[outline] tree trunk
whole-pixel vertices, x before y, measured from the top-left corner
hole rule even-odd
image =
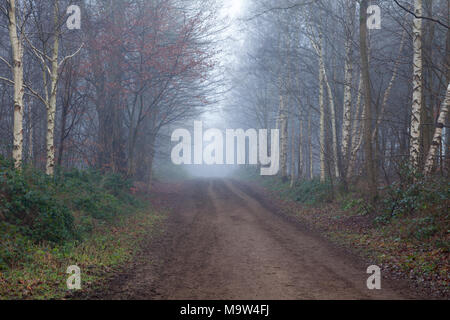
[[[58,152],[57,163],[58,167],[61,167],[62,165],[62,161],[64,150],[64,144],[66,127],[67,117],[67,108],[68,107],[64,106],[62,111],[61,126],[61,130],[59,140],[59,147]]]
[[[365,108],[363,106],[362,114],[360,115],[361,111],[361,107],[362,93],[363,87],[362,72],[360,72],[358,88],[358,92],[356,104],[355,109],[355,117],[353,117],[352,130],[351,146],[348,165],[347,170],[347,180],[353,176],[356,165],[357,155],[359,151],[363,141],[362,137],[364,128],[364,122],[361,120],[365,118],[364,117]]]
[[[292,120],[291,123],[291,162],[290,183],[290,187],[293,188],[295,181],[296,172],[295,163],[295,156],[296,152],[295,141],[295,131],[294,120]]]
[[[298,179],[301,180],[303,176],[304,159],[303,152],[303,123],[301,110],[300,109],[299,122],[299,138],[298,149],[299,147],[298,154],[299,158],[298,163]]]
[[[23,73],[23,39],[18,35],[16,15],[16,5],[15,0],[9,0],[8,16],[9,20],[8,28],[12,51],[12,56],[13,62],[12,67],[14,86],[14,94],[13,98],[14,110],[13,141],[13,158],[16,169],[17,168],[21,167],[23,154],[23,111],[24,107],[23,98],[24,94]]]
[[[150,192],[153,180],[153,167],[155,151],[155,146],[156,136],[153,134],[152,133],[150,138],[149,145],[149,150],[147,166],[148,168],[148,188]]]
[[[47,151],[46,172],[49,176],[54,174],[55,160],[55,156],[54,135],[55,127],[56,109],[57,95],[58,71],[59,41],[58,20],[59,10],[58,5],[58,1],[55,1],[54,10],[54,19],[55,23],[54,30],[54,42],[52,54],[51,68],[51,72],[50,79],[51,77],[50,90],[50,97],[49,102],[47,106],[47,134],[46,139]]]
[[[422,34],[423,41],[422,46],[423,68],[423,89],[421,115],[421,124],[420,149],[423,156],[419,158],[421,168],[424,167],[425,157],[428,153],[433,139],[434,131],[434,126],[430,124],[434,123],[435,105],[433,82],[433,65],[432,61],[433,55],[434,29],[434,22],[427,20],[423,21],[423,36]],[[428,0],[424,2],[424,16],[433,17],[433,0]]]
[[[329,100],[330,109],[331,113],[332,135],[332,149],[333,153],[334,173],[335,177],[338,178],[340,177],[339,165],[337,141],[337,135],[336,114],[334,100],[330,84],[329,83],[325,70],[324,71],[324,77],[327,88]]]
[[[422,19],[416,18],[415,17],[413,25],[413,48],[414,52],[413,63],[413,92],[411,120],[410,135],[410,161],[413,169],[419,170],[420,152],[420,134],[421,114],[422,104],[423,86],[422,49]],[[414,11],[417,16],[422,16],[422,0],[415,0],[415,6]]]
[[[61,128],[59,139],[59,145],[57,161],[58,168],[62,166],[63,155],[65,150],[65,140],[67,136],[66,130],[67,126],[67,118],[69,111],[69,107],[71,103],[71,94],[73,74],[73,64],[69,62],[66,73],[64,89],[64,97],[62,105]]]
[[[440,114],[437,123],[434,135],[428,155],[426,160],[425,165],[424,173],[428,175],[432,172],[436,159],[437,152],[440,147],[442,143],[442,134],[445,123],[447,116],[450,103],[450,83],[449,83],[446,94],[445,100],[441,108]]]
[[[347,16],[349,20],[348,30],[346,31],[345,54],[344,88],[343,115],[342,140],[342,151],[341,151],[343,159],[343,172],[342,176],[345,178],[346,174],[349,156],[349,150],[352,148],[350,130],[351,132],[351,124],[352,118],[351,114],[352,104],[352,93],[353,71],[353,40],[355,16],[356,2],[352,0],[346,1]]]
[[[28,127],[29,131],[28,144],[29,142],[28,149],[28,161],[30,165],[33,165],[33,161],[34,157],[33,153],[33,132],[32,113],[31,104],[29,104],[28,111]]]
[[[365,161],[370,195],[371,203],[377,198],[377,186],[374,168],[373,157],[372,132],[372,118],[371,120],[372,113],[371,109],[372,99],[371,94],[370,79],[367,44],[367,7],[368,5],[367,0],[362,0],[360,6],[360,39],[361,61],[363,83],[364,87],[365,99],[364,139]]]
[[[284,100],[287,96],[285,98],[283,90],[283,85],[281,79],[281,73],[280,75],[280,81],[279,85],[280,89],[280,116],[281,138],[281,172],[282,180],[286,182],[288,179],[288,143],[289,145],[288,136],[288,123],[289,101],[287,98],[287,106]],[[289,56],[287,60],[288,61],[287,65],[288,73],[288,86],[290,86],[290,76],[289,67],[290,69]],[[290,45],[290,35],[287,35],[287,47],[289,51]]]
[[[282,93],[280,93],[280,112],[281,146],[281,154],[280,158],[281,166],[281,176],[284,181],[286,180],[288,175],[287,170],[287,160],[288,138],[288,118],[286,112],[286,107],[284,102],[284,98]]]
[[[308,141],[309,161],[309,168],[310,180],[313,180],[314,178],[314,167],[313,158],[312,139],[312,135],[311,116],[311,110],[308,115]]]
[[[448,173],[450,172],[450,128],[446,128],[446,137],[445,141],[446,141],[445,155],[446,161],[445,166],[447,170],[447,174]],[[446,76],[446,82],[450,84],[450,54],[447,54],[444,59],[444,65],[446,71],[447,69]],[[450,52],[450,29],[447,30],[446,39],[446,53]],[[450,2],[449,0],[447,7],[447,16],[450,17]],[[450,112],[447,116],[448,120],[449,122],[450,120]],[[449,24],[450,22],[450,18],[447,20]]]
[[[323,53],[323,38],[321,32],[319,35],[319,97],[320,119],[320,178],[321,182],[325,182],[326,178],[326,165],[325,152],[326,148],[325,141],[325,116],[324,93],[324,83],[325,69]]]

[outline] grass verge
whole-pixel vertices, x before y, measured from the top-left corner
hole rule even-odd
[[[129,262],[140,249],[143,242],[158,233],[165,218],[165,210],[152,207],[149,200],[137,194],[139,190],[130,182],[117,175],[107,174],[94,171],[83,171],[59,172],[54,177],[50,177],[31,167],[16,171],[10,161],[0,158],[0,299],[61,299],[70,298],[73,292],[68,291],[66,282],[70,275],[66,273],[68,267],[74,265],[81,269],[81,285],[83,293],[102,286],[107,279]]]
[[[27,258],[0,273],[0,299],[63,299],[71,296],[71,292],[67,290],[66,281],[70,274],[66,274],[67,266],[76,265],[81,268],[81,291],[93,290],[97,287],[101,287],[108,277],[116,272],[130,261],[139,250],[144,239],[148,239],[149,235],[157,233],[160,225],[164,219],[164,215],[147,209],[126,216],[120,217],[109,223],[97,225],[90,235],[81,242],[70,242],[63,245],[37,244],[30,242],[25,246],[26,250],[23,254]]]

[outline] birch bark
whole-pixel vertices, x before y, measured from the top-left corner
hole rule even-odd
[[[349,151],[352,146],[352,141],[350,136],[352,120],[351,114],[352,104],[352,92],[353,70],[353,42],[355,18],[356,2],[351,0],[346,2],[347,18],[349,22],[348,29],[346,32],[345,53],[346,58],[345,60],[344,89],[343,116],[342,139],[342,151],[343,163],[345,164],[349,158]],[[344,176],[346,170],[344,168]]]
[[[23,149],[23,117],[24,107],[23,98],[24,94],[23,71],[23,39],[19,36],[16,15],[16,4],[15,0],[9,0],[8,13],[9,22],[8,27],[12,51],[12,56],[13,62],[12,67],[14,87],[14,94],[13,99],[14,103],[13,146],[13,158],[16,169],[22,165]]]
[[[413,24],[413,48],[414,52],[413,59],[413,88],[412,107],[410,133],[410,161],[413,168],[418,170],[420,157],[420,131],[421,115],[423,88],[422,84],[423,74],[422,45],[422,19],[415,18]],[[422,16],[422,0],[415,0],[414,13],[415,11],[416,16]]]
[[[57,99],[57,93],[58,73],[59,69],[58,65],[59,47],[59,43],[58,18],[59,12],[58,1],[55,1],[54,10],[54,16],[55,27],[54,36],[54,41],[51,60],[50,87],[50,97],[47,106],[47,124],[46,147],[47,151],[46,172],[49,176],[54,174],[55,160],[54,134],[55,128],[56,105]]]
[[[374,164],[372,134],[372,102],[370,82],[369,64],[367,42],[367,14],[368,0],[362,0],[360,6],[360,41],[361,61],[362,75],[364,91],[364,111],[365,109],[364,118],[364,145],[365,161],[370,197],[371,203],[377,198],[377,185]]]
[[[432,172],[434,165],[436,162],[436,156],[438,150],[442,144],[442,134],[446,119],[447,119],[448,111],[450,103],[450,83],[449,83],[446,94],[445,100],[441,108],[440,114],[437,123],[433,139],[430,148],[425,164],[424,173],[428,175]]]
[[[323,38],[321,33],[319,33],[319,45],[318,49],[319,55],[319,97],[320,119],[320,178],[321,182],[325,182],[326,178],[326,170],[325,147],[325,115],[324,92],[324,80],[325,72],[324,74],[325,67],[323,53]]]

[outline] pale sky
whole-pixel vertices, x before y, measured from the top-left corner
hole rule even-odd
[[[242,1],[244,0],[228,0],[229,2],[228,9],[227,9],[229,17],[232,18],[236,18],[236,17],[239,13],[242,7]]]

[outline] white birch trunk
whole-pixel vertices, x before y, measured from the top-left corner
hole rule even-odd
[[[49,175],[54,175],[55,157],[54,136],[56,111],[57,93],[58,71],[58,59],[59,43],[58,36],[59,35],[55,34],[55,38],[53,51],[52,58],[51,80],[50,87],[50,97],[49,102],[47,108],[47,131],[46,142],[47,150],[46,173]]]
[[[325,69],[323,53],[323,45],[322,34],[319,34],[319,45],[318,49],[319,53],[319,97],[320,119],[320,178],[321,182],[325,182],[326,178],[326,173],[325,144],[325,116],[324,93],[324,85]]]
[[[332,92],[331,87],[328,80],[325,69],[323,70],[324,74],[324,78],[327,88],[329,100],[330,109],[331,113],[332,133],[332,144],[334,164],[335,176],[337,178],[341,177],[340,176],[338,160],[337,133],[336,118],[336,116],[334,100]]]
[[[372,137],[372,98],[370,82],[369,52],[367,42],[367,14],[368,0],[362,0],[360,4],[360,47],[361,65],[364,93],[364,127],[363,131],[365,164],[370,196],[370,202],[373,204],[377,197],[378,192],[377,189],[377,181],[376,172],[374,164],[373,146]]]
[[[347,171],[347,179],[351,178],[353,174],[356,163],[357,154],[362,144],[362,135],[364,123],[361,119],[365,118],[364,108],[362,108],[362,114],[360,115],[361,111],[362,89],[362,73],[360,72],[358,88],[358,92],[356,104],[355,109],[355,117],[353,117],[352,130],[351,146]]]
[[[59,45],[58,15],[59,13],[58,5],[58,1],[55,1],[54,11],[55,19],[54,17],[55,24],[54,37],[54,41],[52,55],[50,80],[50,97],[48,101],[47,108],[47,124],[46,147],[47,154],[46,165],[46,172],[49,176],[54,174],[55,160],[54,133],[55,129],[56,105],[57,99],[57,89],[59,66],[58,68]]]
[[[296,151],[295,144],[295,131],[294,120],[292,120],[291,123],[291,163],[290,168],[291,166],[290,179],[290,186],[291,188],[294,186],[295,180],[295,153],[296,155],[295,149]]]
[[[445,99],[440,112],[433,139],[425,164],[424,174],[428,175],[431,174],[435,163],[436,163],[436,156],[438,150],[442,144],[442,137],[443,129],[445,125],[445,122],[447,118],[450,101],[450,85],[449,83],[447,90]]]
[[[347,7],[349,22],[349,29],[347,32],[347,36],[345,46],[345,51],[346,59],[345,57],[344,86],[343,117],[342,138],[342,152],[343,162],[346,163],[349,157],[349,151],[352,146],[351,142],[352,142],[350,134],[352,121],[351,113],[352,105],[352,93],[353,71],[353,41],[354,27],[356,3],[355,1],[350,0],[350,5],[347,1]]]
[[[8,28],[9,30],[9,34],[12,50],[12,56],[13,62],[12,67],[14,87],[14,97],[13,95],[14,111],[13,138],[13,158],[16,168],[18,168],[22,165],[23,149],[23,113],[24,107],[23,98],[24,94],[23,73],[23,47],[22,38],[18,36],[16,13],[16,5],[15,0],[9,0],[8,16],[9,20]]]
[[[281,138],[281,154],[280,158],[281,163],[280,168],[281,166],[281,175],[283,180],[287,180],[288,176],[288,143],[289,145],[288,136],[288,107],[284,100],[283,85],[281,79],[281,73],[280,76],[280,81],[279,85],[280,89],[280,116]],[[289,70],[290,66],[289,62],[287,63],[288,71],[288,81],[287,85],[290,86],[290,74]],[[291,36],[287,35],[287,48],[290,49],[290,37]]]
[[[410,161],[413,168],[418,170],[420,155],[420,132],[421,114],[423,89],[422,85],[423,73],[422,46],[422,19],[415,18],[413,24],[413,48],[414,52],[413,63],[413,89],[412,108],[410,134]],[[414,11],[417,16],[422,16],[422,0],[415,0],[415,4]]]

